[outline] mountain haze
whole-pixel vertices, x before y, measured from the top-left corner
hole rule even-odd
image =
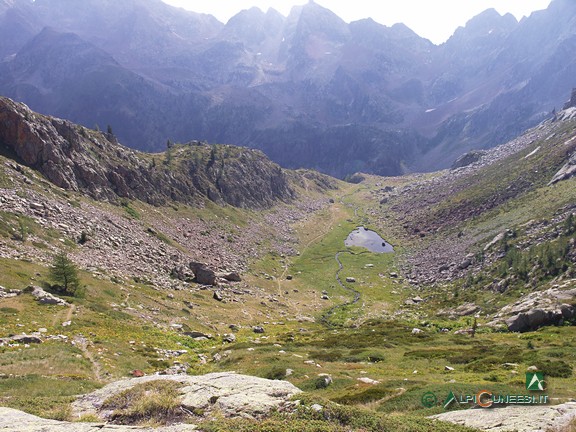
[[[554,0],[547,8],[519,21],[488,9],[457,30],[448,41],[438,47],[401,24],[388,27],[367,19],[347,24],[332,12],[312,1],[284,16],[271,9],[265,13],[256,8],[242,11],[223,25],[213,17],[168,6],[159,0],[84,1],[60,0],[17,0],[0,2],[0,93],[28,104],[32,109],[78,122],[89,127],[111,125],[121,141],[139,150],[164,150],[167,139],[181,143],[194,139],[241,145],[260,149],[285,168],[310,167],[340,177],[358,171],[394,176],[410,170],[430,170],[449,166],[460,155],[474,148],[490,148],[511,138],[550,115],[554,108],[560,108],[573,85],[576,66],[576,4],[568,0]]]

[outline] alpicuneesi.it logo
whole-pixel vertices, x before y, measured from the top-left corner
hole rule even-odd
[[[490,408],[499,405],[540,405],[549,403],[549,396],[545,394],[500,394],[487,390],[481,390],[474,394],[461,394],[450,391],[446,399],[441,403],[446,410],[453,404],[460,405],[469,405],[484,408]],[[545,390],[545,382],[543,373],[539,372],[526,372],[526,389],[529,391],[536,391],[541,392]],[[431,392],[427,392],[422,397],[422,405],[429,408],[439,405],[437,396]]]

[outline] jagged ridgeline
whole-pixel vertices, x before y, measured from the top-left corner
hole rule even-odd
[[[227,204],[244,208],[266,208],[278,202],[287,202],[295,197],[295,183],[299,181],[297,173],[289,173],[268,159],[261,151],[227,145],[210,145],[196,141],[183,145],[174,145],[169,142],[166,152],[152,154],[135,151],[119,144],[111,128],[106,132],[86,128],[64,120],[41,115],[30,110],[26,105],[17,103],[7,98],[0,98],[0,150],[5,154],[40,172],[54,184],[65,189],[83,192],[96,199],[114,201],[120,198],[137,199],[155,205],[161,205],[170,200],[196,205],[201,204],[206,198],[219,204]],[[324,187],[329,184],[319,176],[315,176]]]

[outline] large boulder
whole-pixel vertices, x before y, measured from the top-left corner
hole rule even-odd
[[[112,414],[101,408],[107,399],[139,384],[157,380],[172,380],[182,384],[181,393],[181,407],[192,412],[203,412],[206,416],[215,411],[227,417],[261,418],[273,410],[282,408],[290,405],[289,399],[302,391],[287,381],[273,380],[237,374],[232,372],[222,372],[198,376],[181,375],[161,376],[147,376],[114,382],[94,392],[79,398],[73,405],[75,416],[94,415],[105,420]]]
[[[494,325],[505,324],[510,332],[521,332],[532,331],[544,326],[557,325],[567,320],[571,320],[576,318],[576,306],[573,305],[576,298],[576,289],[563,289],[560,287],[550,289],[543,291],[533,292],[526,295],[516,302],[502,308],[493,321],[488,325]]]
[[[193,272],[195,276],[195,281],[200,284],[207,285],[211,285],[213,286],[217,285],[217,277],[215,271],[211,269],[206,265],[202,263],[196,262],[190,262],[189,267]]]
[[[452,170],[465,167],[477,162],[481,160],[484,155],[488,152],[480,150],[474,150],[462,155],[455,161],[451,167]]]
[[[53,305],[63,306],[67,306],[70,304],[62,299],[52,294],[47,292],[40,287],[36,286],[29,286],[23,291],[31,294],[40,304]]]
[[[550,406],[509,406],[496,409],[473,409],[452,411],[433,416],[432,418],[474,428],[485,431],[497,432],[513,430],[519,432],[529,432],[555,430],[571,430],[567,428],[576,415],[576,401],[562,404]]]

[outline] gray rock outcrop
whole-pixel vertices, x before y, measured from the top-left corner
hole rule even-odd
[[[195,425],[187,424],[182,424],[156,428],[113,425],[103,423],[93,423],[63,422],[55,420],[44,419],[15,409],[0,407],[0,431],[13,432],[99,432],[185,432],[198,430]]]
[[[576,306],[573,304],[576,299],[576,288],[570,289],[562,289],[559,287],[542,291],[534,292],[524,296],[520,300],[501,309],[493,321],[488,324],[493,326],[500,324],[505,324],[511,332],[521,332],[532,331],[544,326],[557,325],[567,320],[571,320],[576,319]]]
[[[471,409],[454,411],[440,414],[432,417],[436,419],[479,429],[484,431],[497,432],[512,431],[523,432],[541,432],[560,429],[567,426],[576,416],[576,401],[552,406],[509,406],[504,408],[488,409]]]
[[[549,183],[551,185],[570,178],[576,175],[576,152],[571,155],[571,156],[566,164],[557,172]]]
[[[456,159],[456,160],[451,167],[452,170],[468,166],[479,161],[486,155],[486,151],[473,150],[463,155]]]
[[[227,417],[235,417],[258,418],[264,416],[273,409],[280,409],[288,404],[291,397],[301,392],[298,388],[286,381],[273,380],[237,374],[232,372],[223,372],[197,376],[182,375],[160,376],[148,376],[114,382],[94,392],[79,398],[73,405],[74,414],[78,416],[93,414],[105,420],[112,413],[102,410],[103,403],[110,397],[139,384],[157,380],[173,380],[182,384],[181,393],[181,405],[184,409],[194,412],[201,411],[208,414],[215,410]]]
[[[70,304],[62,299],[52,294],[47,292],[40,287],[34,286],[29,286],[23,291],[29,293],[41,304],[52,305],[67,306]]]
[[[0,287],[0,299],[7,298],[15,297],[21,294],[22,292],[21,290],[7,289],[1,286]]]

